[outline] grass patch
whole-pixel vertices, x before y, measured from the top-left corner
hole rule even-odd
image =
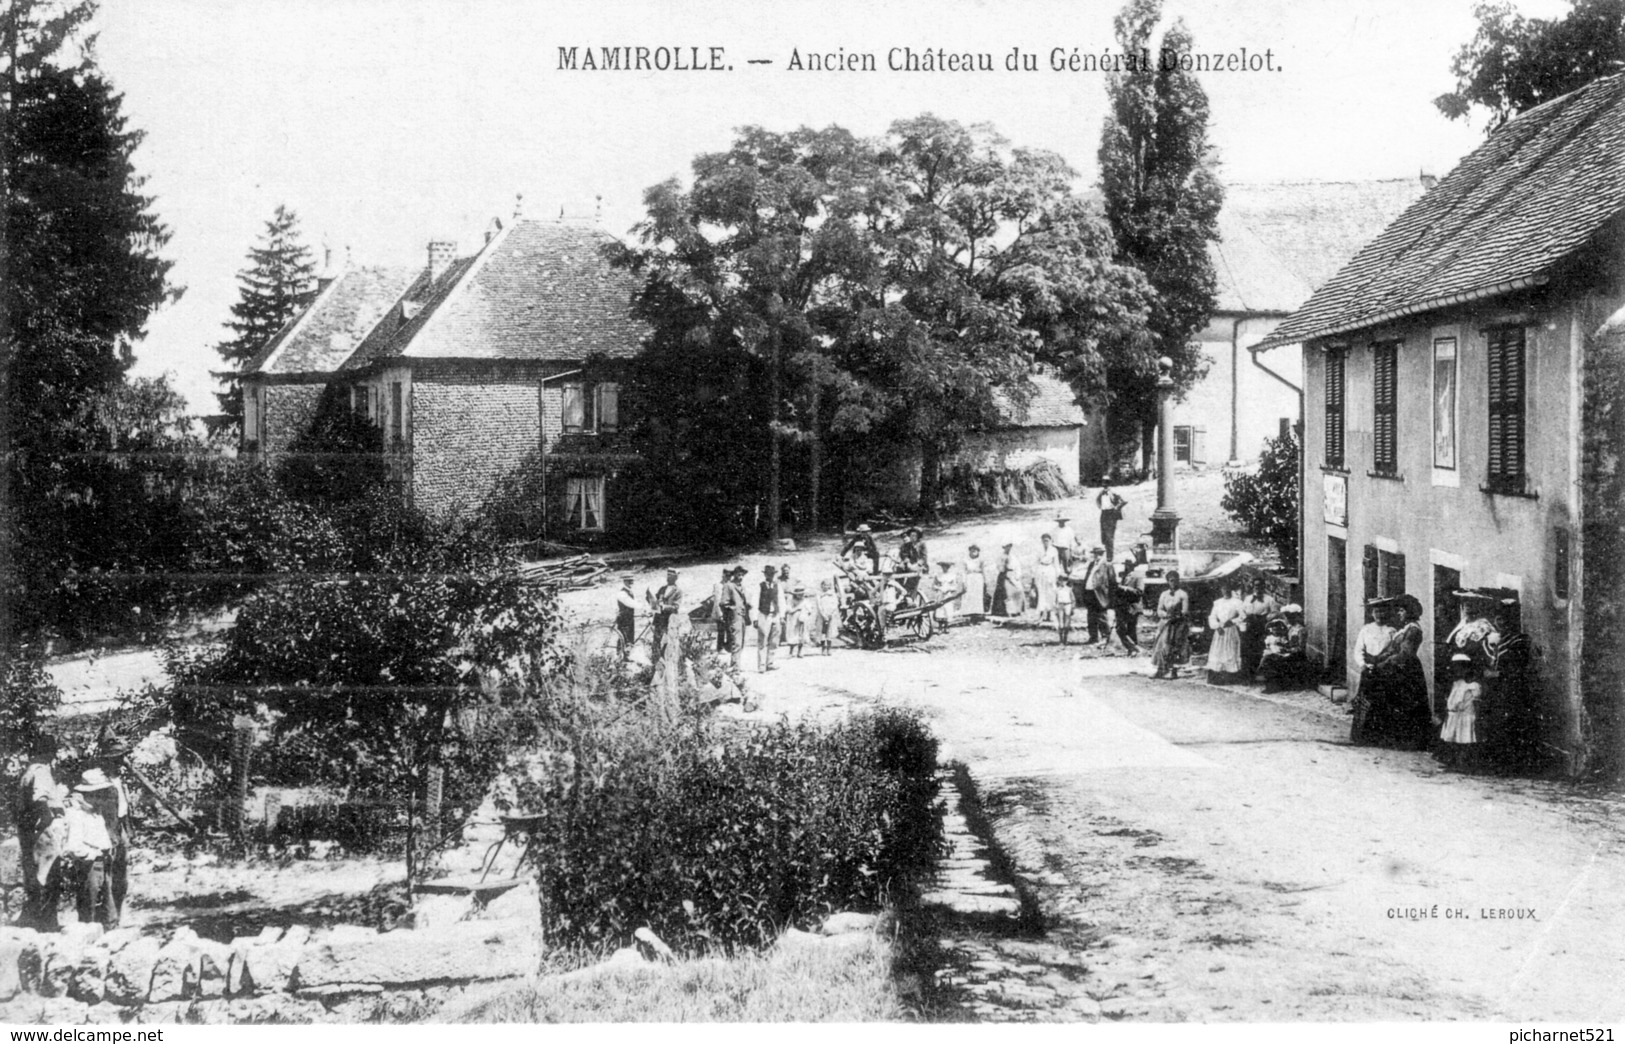
[[[546,978],[442,1010],[434,1021],[484,1023],[688,1022],[882,1022],[907,1020],[908,1012],[892,982],[890,945],[880,936],[868,936],[861,947],[816,946],[803,949],[774,949],[762,954],[744,953],[730,958],[708,957],[605,973],[589,979]]]

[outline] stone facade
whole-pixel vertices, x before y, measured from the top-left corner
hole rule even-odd
[[[1305,608],[1310,650],[1328,664],[1341,664],[1351,688],[1360,667],[1351,642],[1365,621],[1365,598],[1410,592],[1424,605],[1424,666],[1435,693],[1440,692],[1434,656],[1458,618],[1451,589],[1498,588],[1517,592],[1524,629],[1544,652],[1539,673],[1550,745],[1575,755],[1581,750],[1584,713],[1578,651],[1584,629],[1580,533],[1582,475],[1579,420],[1585,339],[1599,309],[1586,301],[1560,298],[1521,302],[1501,300],[1479,308],[1434,313],[1414,322],[1362,331],[1356,340],[1316,342],[1306,354]],[[1526,483],[1520,492],[1490,492],[1488,477],[1488,336],[1509,323],[1524,331],[1526,370]],[[1381,475],[1374,468],[1373,344],[1397,340],[1397,470]],[[1344,353],[1344,465],[1327,464],[1327,348]],[[1453,339],[1456,346],[1455,412],[1436,409],[1435,344]],[[1455,468],[1435,467],[1435,440],[1446,421],[1454,424]],[[1373,591],[1366,557],[1383,564]]]

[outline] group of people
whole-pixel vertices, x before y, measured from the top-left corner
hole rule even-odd
[[[1276,691],[1302,683],[1307,677],[1308,664],[1305,653],[1301,606],[1293,604],[1282,605],[1270,590],[1264,577],[1255,575],[1251,579],[1239,578],[1219,584],[1218,596],[1211,606],[1207,622],[1212,637],[1206,664],[1207,682],[1217,684],[1263,680],[1266,691]]]
[[[1431,694],[1419,654],[1424,642],[1421,602],[1410,594],[1368,602],[1370,618],[1356,636],[1355,649],[1361,668],[1353,706],[1352,743],[1421,751],[1430,750],[1447,768],[1472,772],[1491,767],[1526,768],[1538,758],[1540,728],[1530,687],[1535,649],[1521,629],[1516,599],[1500,600],[1483,592],[1457,591],[1461,618],[1447,637],[1436,686]]]
[[[840,629],[840,602],[831,579],[822,580],[815,594],[800,580],[792,582],[789,564],[764,566],[760,582],[752,586],[746,579],[749,572],[744,566],[723,569],[704,610],[716,629],[716,652],[737,668],[742,660],[750,631],[755,630],[759,672],[771,670],[778,646],[785,646],[788,655],[800,658],[809,644],[828,655]],[[616,597],[616,629],[621,657],[626,658],[637,641],[636,617],[640,609],[648,610],[652,657],[657,662],[667,655],[680,630],[673,623],[684,602],[677,570],[668,570],[665,583],[657,589],[646,589],[641,600],[634,589],[636,577],[626,573]]]
[[[110,929],[119,926],[126,892],[131,825],[129,797],[120,770],[127,749],[105,744],[94,756],[74,761],[61,757],[56,738],[44,733],[31,743],[28,763],[18,782],[12,805],[19,837],[19,854],[26,902],[20,923],[40,931],[57,931],[61,896],[66,889],[76,898],[78,920]],[[70,786],[58,778],[79,780]]]

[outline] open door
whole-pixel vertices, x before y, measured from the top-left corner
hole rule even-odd
[[[1328,537],[1326,663],[1327,671],[1342,682],[1345,672],[1345,661],[1347,614],[1347,558],[1346,541],[1336,537]]]

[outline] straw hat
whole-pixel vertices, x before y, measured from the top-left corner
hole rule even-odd
[[[83,772],[83,781],[74,788],[79,792],[93,792],[113,788],[115,784],[107,776],[104,770],[100,768],[94,767]]]

